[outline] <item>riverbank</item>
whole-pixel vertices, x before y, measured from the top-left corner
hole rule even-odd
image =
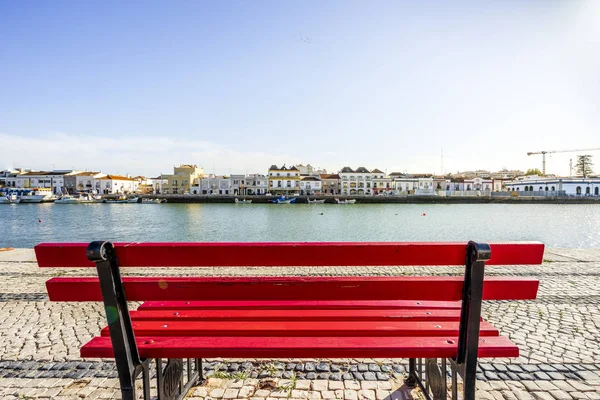
[[[512,196],[423,196],[419,195],[403,196],[334,196],[318,195],[314,196],[293,196],[298,204],[306,204],[309,200],[325,200],[325,204],[336,204],[336,198],[341,200],[348,199],[356,199],[356,204],[488,204],[492,203],[511,204],[600,204],[600,197],[568,197]],[[236,198],[240,200],[244,199],[251,200],[253,204],[267,204],[274,200],[277,196],[264,196],[260,195],[252,196],[196,195],[139,195],[138,198],[145,198],[165,200],[169,203],[235,203]],[[103,197],[110,200],[114,196],[107,195]]]

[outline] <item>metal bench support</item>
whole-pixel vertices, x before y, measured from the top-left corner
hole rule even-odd
[[[151,400],[150,385],[150,364],[152,360],[140,358],[128,308],[124,288],[119,269],[118,262],[113,244],[106,241],[95,241],[90,243],[87,249],[87,258],[96,264],[113,349],[118,373],[123,400],[136,400],[135,379],[142,374],[143,392],[144,400]],[[201,359],[187,359],[187,383],[183,384],[183,359],[170,359],[163,369],[161,359],[156,359],[156,372],[158,395],[158,400],[178,400],[183,399],[191,387],[200,383],[202,379],[202,366]]]
[[[455,358],[450,360],[452,375],[452,400],[457,399],[457,374],[463,378],[463,400],[475,400],[476,384],[476,376],[483,286],[485,271],[485,262],[491,258],[491,247],[487,244],[470,241],[467,246],[467,253],[465,265],[465,276],[464,280],[457,354]],[[409,387],[420,386],[428,400],[445,400],[447,395],[446,381],[447,377],[446,360],[442,360],[441,369],[436,359],[426,359],[425,364],[425,380],[421,371],[422,360],[418,360],[419,368],[417,368],[417,360],[412,358],[409,362],[409,373],[405,383]]]

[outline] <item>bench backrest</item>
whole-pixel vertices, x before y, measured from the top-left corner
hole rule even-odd
[[[303,243],[116,243],[115,250],[120,267],[205,267],[232,266],[236,267],[315,266],[465,266],[467,244],[463,243],[351,243],[345,242],[323,243]],[[299,277],[123,277],[123,284],[129,301],[159,300],[163,301],[228,300],[430,300],[454,301],[462,299],[464,276],[392,277],[388,276],[332,277]],[[39,267],[95,267],[86,257],[87,243],[43,243],[35,247]],[[97,278],[56,277],[46,283],[51,301],[102,301],[102,295]],[[537,279],[519,277],[489,277],[484,280],[483,300],[535,299],[539,283]],[[541,264],[545,245],[536,242],[490,243],[491,257],[485,265],[508,265]]]
[[[120,267],[163,267],[167,266],[192,267],[221,266],[243,267],[262,266],[434,266],[465,265],[466,255],[466,243],[459,243],[363,242],[321,242],[215,243],[114,243]],[[87,243],[42,243],[34,247],[39,267],[96,267],[86,256]],[[492,254],[486,265],[516,265],[541,264],[545,246],[539,242],[505,242],[503,243],[490,243]]]

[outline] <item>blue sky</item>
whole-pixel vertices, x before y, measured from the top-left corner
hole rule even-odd
[[[396,171],[441,172],[441,148],[444,154],[443,171],[541,167],[541,156],[527,157],[526,151],[600,147],[600,1],[378,1],[173,1],[71,1],[40,2],[0,0],[0,167],[100,169],[107,172],[153,175],[170,171],[175,163],[196,163],[209,172],[224,173],[263,172],[272,164],[308,163],[335,171],[346,165]],[[548,159],[548,171],[568,175],[568,162],[575,154],[554,155]],[[597,167],[600,172],[600,152],[594,152]]]

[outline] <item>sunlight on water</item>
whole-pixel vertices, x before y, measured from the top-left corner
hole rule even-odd
[[[252,205],[238,206],[231,204],[96,204],[82,205],[24,204],[0,206],[0,247],[32,247],[38,243],[47,241],[68,242],[85,242],[95,240],[132,241],[459,241],[476,240],[489,241],[538,240],[550,247],[600,247],[600,205],[528,205],[498,204],[430,205],[410,204],[358,205]]]

